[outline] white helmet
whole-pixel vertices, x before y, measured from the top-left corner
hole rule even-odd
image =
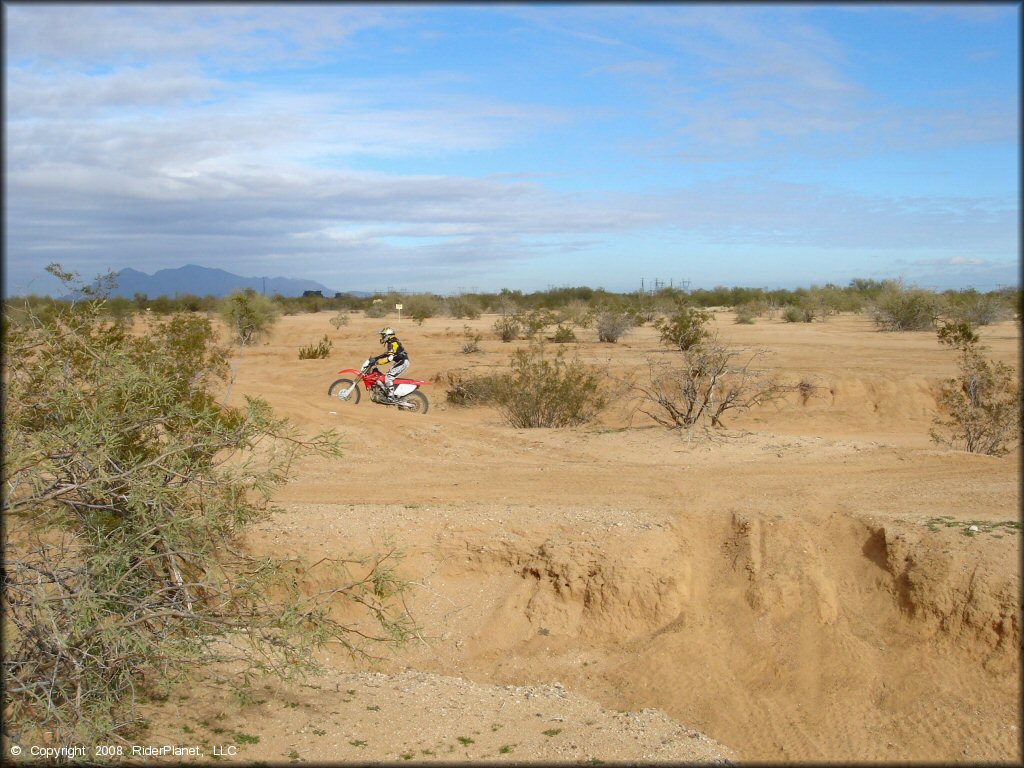
[[[380,336],[380,343],[385,344],[388,339],[393,337],[396,335],[394,329],[390,327],[385,327],[379,330]]]

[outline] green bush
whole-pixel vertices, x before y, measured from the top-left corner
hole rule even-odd
[[[153,320],[141,336],[104,317],[99,299],[56,307],[51,320],[9,328],[2,345],[5,362],[3,440],[5,446],[3,644],[4,734],[18,742],[50,746],[132,737],[140,698],[163,693],[201,666],[208,669],[218,684],[243,695],[259,673],[289,675],[316,668],[316,651],[330,641],[359,653],[365,637],[389,641],[405,638],[410,627],[399,600],[405,585],[394,577],[391,552],[360,564],[331,559],[312,566],[301,559],[253,558],[240,545],[247,524],[267,516],[273,490],[288,481],[292,463],[302,454],[340,455],[337,438],[331,431],[305,438],[258,398],[248,398],[245,411],[226,407],[215,396],[228,378],[227,351],[214,345],[211,321],[194,313]],[[330,618],[335,600],[365,608],[371,621],[356,628]],[[310,578],[324,589],[308,598],[299,587]]]
[[[922,289],[905,287],[901,281],[889,281],[876,298],[870,309],[874,322],[884,331],[909,331],[932,330],[941,310],[941,299],[936,293]]]
[[[709,334],[707,326],[712,316],[710,312],[700,308],[684,306],[679,309],[670,318],[659,318],[653,326],[659,331],[661,343],[669,347],[684,351],[701,343]]]
[[[607,401],[602,391],[601,378],[597,372],[576,362],[566,364],[562,350],[552,359],[545,356],[543,345],[534,345],[527,349],[520,349],[515,352],[511,363],[511,372],[497,379],[492,397],[503,416],[511,426],[519,428],[558,427],[574,426],[589,422],[605,407]]]
[[[252,288],[244,291],[236,291],[221,301],[220,314],[230,329],[234,343],[244,346],[254,343],[267,335],[281,316],[281,307],[272,300],[255,292]]]
[[[547,327],[555,322],[555,316],[551,311],[544,309],[534,309],[518,312],[515,316],[524,337],[528,339],[533,339],[542,333]]]
[[[572,328],[559,323],[552,338],[555,343],[573,343],[578,341],[578,340]]]
[[[787,305],[782,312],[782,319],[788,323],[802,322],[807,323],[813,322],[815,315],[814,310],[809,307],[802,307],[794,305]]]
[[[309,359],[326,359],[329,355],[332,345],[332,341],[325,334],[318,344],[300,347],[298,355],[300,360]]]
[[[399,303],[403,303],[403,312],[409,317],[421,325],[427,319],[434,317],[440,313],[444,305],[442,300],[437,297],[430,294],[418,294],[403,298]]]
[[[503,342],[510,342],[518,338],[522,328],[520,323],[516,316],[512,315],[504,315],[496,320],[493,325],[493,329],[497,337]]]
[[[934,418],[930,434],[933,441],[946,446],[971,452],[997,456],[1003,455],[1019,442],[1022,423],[1022,404],[1019,380],[1011,367],[1001,362],[985,358],[976,336],[966,323],[944,325],[938,332],[940,342],[957,349],[960,354],[958,376],[946,380],[941,387],[938,402],[940,413]]]

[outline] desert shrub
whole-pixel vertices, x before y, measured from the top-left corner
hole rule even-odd
[[[558,321],[564,324],[568,323],[583,328],[589,328],[593,326],[594,319],[592,309],[588,304],[580,300],[575,300],[560,309]]]
[[[474,330],[469,326],[464,326],[464,334],[465,341],[460,350],[462,354],[475,354],[481,351],[480,343],[482,340],[482,334]]]
[[[578,340],[572,328],[560,323],[556,328],[552,340],[556,343],[576,343]]]
[[[280,306],[270,299],[257,293],[251,289],[233,292],[220,303],[220,314],[230,329],[234,342],[242,346],[246,346],[256,342],[268,334],[281,315]]]
[[[961,321],[973,326],[986,326],[1012,317],[1012,310],[1001,296],[993,294],[981,294],[971,291],[947,298],[945,314],[955,321]]]
[[[515,315],[504,315],[496,320],[493,325],[493,329],[497,337],[503,342],[510,342],[517,339],[522,329],[519,321]]]
[[[667,318],[659,318],[653,326],[659,331],[661,343],[669,347],[684,351],[702,342],[709,334],[707,326],[711,319],[711,313],[706,310],[694,307],[685,306],[680,308],[671,316]]]
[[[941,300],[935,293],[923,289],[907,288],[899,281],[888,281],[886,286],[878,295],[870,308],[873,319],[877,326],[886,331],[899,331],[932,330],[941,309]]]
[[[595,313],[594,325],[600,342],[615,343],[634,326],[634,321],[628,312],[613,308],[603,308]]]
[[[497,377],[493,376],[468,376],[460,371],[447,371],[436,374],[433,380],[442,383],[446,388],[446,401],[453,405],[463,407],[488,404],[493,401],[496,387]]]
[[[4,520],[3,669],[5,735],[18,742],[50,746],[130,737],[141,699],[169,689],[199,667],[207,667],[221,685],[242,694],[262,672],[285,676],[316,668],[316,650],[328,641],[361,652],[364,640],[398,641],[411,630],[404,611],[394,605],[405,585],[393,575],[394,553],[386,552],[360,563],[329,559],[312,566],[300,558],[256,558],[238,546],[247,524],[266,516],[273,490],[288,480],[290,465],[300,455],[339,456],[337,437],[329,431],[305,438],[258,398],[248,398],[246,410],[223,407],[213,394],[227,377],[227,351],[215,345],[210,320],[190,313],[152,321],[143,336],[103,319],[99,301],[89,300],[74,310],[58,307],[51,321],[12,328],[2,342],[7,375],[3,379],[5,468]],[[335,602],[361,606],[366,619],[341,624],[328,613]],[[314,596],[304,596],[299,584],[310,577],[323,587]],[[232,662],[231,671],[218,676],[219,662]]]
[[[326,359],[329,355],[332,345],[332,341],[325,334],[322,339],[315,345],[311,344],[300,348],[298,353],[299,359]]]
[[[447,308],[448,312],[453,318],[460,319],[464,318],[473,320],[478,319],[481,315],[481,309],[475,301],[463,296],[452,297],[447,300]]]
[[[349,322],[349,318],[347,313],[343,311],[339,311],[335,315],[331,317],[329,321],[332,327],[333,327],[337,330],[344,326],[347,326]]]
[[[753,364],[767,352],[760,349],[751,350],[728,347],[710,338],[679,352],[680,356],[673,360],[648,360],[649,371],[642,381],[631,385],[631,397],[638,410],[665,426],[681,429],[723,427],[723,416],[729,411],[739,412],[781,398],[800,386],[781,383],[763,371],[756,369]]]
[[[528,339],[533,339],[542,333],[547,327],[555,322],[555,316],[550,310],[544,309],[522,310],[516,314],[516,319],[519,324],[522,335]]]
[[[407,297],[402,300],[403,308],[410,318],[420,324],[426,320],[439,314],[443,308],[443,301],[439,298],[430,294],[419,294]]]
[[[492,395],[493,400],[508,423],[518,428],[557,427],[575,426],[589,422],[605,407],[607,401],[602,391],[601,378],[596,371],[577,362],[566,363],[562,350],[553,358],[547,356],[542,345],[536,344],[527,349],[519,349],[514,353],[511,363],[511,372],[498,378]]]
[[[754,324],[757,313],[757,309],[750,303],[738,306],[736,312],[735,323],[740,324]]]
[[[809,307],[804,307],[793,305],[786,305],[782,311],[782,319],[788,323],[802,322],[807,323],[813,322],[815,315],[814,310]]]
[[[970,452],[998,456],[1006,453],[1020,440],[1022,405],[1020,383],[1012,368],[1001,362],[987,359],[977,341],[977,337],[966,323],[946,323],[938,332],[940,343],[956,348],[959,353],[959,375],[943,382],[938,399],[940,413],[934,418],[930,436],[938,444]]]

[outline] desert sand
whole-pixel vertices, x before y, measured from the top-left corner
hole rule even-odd
[[[843,315],[806,325],[765,318],[743,326],[722,310],[713,323],[728,344],[769,350],[763,366],[792,381],[811,381],[816,391],[727,419],[728,434],[712,441],[659,427],[619,399],[592,424],[572,429],[512,429],[493,408],[449,406],[442,385],[429,386],[430,412],[415,416],[363,400],[355,406],[327,398],[330,382],[377,350],[377,328],[394,325],[413,358],[409,377],[431,379],[444,370],[498,371],[519,343],[503,344],[489,332],[495,318],[369,319],[358,313],[336,330],[328,312],[284,317],[266,342],[235,355],[231,405],[258,394],[305,432],[334,427],[344,439],[342,459],[305,458],[276,498],[277,511],[246,538],[253,552],[316,557],[370,551],[390,539],[406,553],[400,571],[413,585],[407,603],[423,634],[373,666],[328,651],[326,675],[300,684],[267,683],[258,702],[242,706],[200,681],[152,710],[148,742],[222,747],[223,759],[250,762],[498,762],[865,761],[1020,762],[1020,456],[982,457],[939,447],[928,438],[938,383],[956,372],[956,356],[930,333],[881,333],[865,315]],[[649,325],[607,345],[581,329],[566,353],[607,372],[609,383],[667,354]],[[1018,368],[1019,326],[1008,321],[980,329],[991,355]],[[334,344],[328,360],[299,360],[297,350],[327,334]],[[484,333],[481,354],[461,354],[466,325]]]

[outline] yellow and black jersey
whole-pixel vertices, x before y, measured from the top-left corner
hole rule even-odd
[[[385,353],[376,357],[376,363],[381,363],[386,361],[398,364],[408,360],[408,355],[400,341],[395,337],[391,337],[385,341]]]

